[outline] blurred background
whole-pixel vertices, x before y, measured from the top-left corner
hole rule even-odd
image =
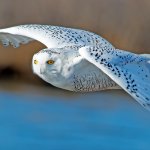
[[[150,145],[150,113],[137,104],[131,97],[121,90],[103,91],[102,92],[81,94],[69,92],[55,88],[47,84],[32,74],[31,63],[33,54],[44,47],[42,44],[35,41],[27,45],[23,45],[16,49],[10,47],[6,48],[0,47],[0,121],[0,149],[4,150],[11,149],[34,149],[38,150],[43,149],[47,150],[52,149],[58,150],[77,149],[126,149],[148,149]],[[29,24],[33,23],[55,25],[69,27],[80,28],[94,32],[105,38],[115,46],[115,47],[137,53],[150,53],[150,36],[149,32],[150,26],[150,2],[146,0],[62,0],[0,0],[0,28],[4,28],[21,24]]]

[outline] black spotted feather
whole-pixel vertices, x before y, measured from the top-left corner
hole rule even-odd
[[[97,66],[99,68],[105,73],[121,87],[134,98],[143,106],[147,109],[150,110],[150,57],[146,57],[150,55],[143,56],[128,52],[117,49],[110,49],[109,47],[106,49],[99,45],[100,46],[90,46],[84,47],[79,50],[79,53],[86,59]]]

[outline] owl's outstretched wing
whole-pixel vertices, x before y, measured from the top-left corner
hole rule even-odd
[[[19,35],[15,35],[7,33],[0,33],[0,41],[4,47],[6,47],[10,45],[11,45],[15,48],[17,48],[21,45],[19,44],[26,44],[34,40],[31,38]]]
[[[81,55],[90,62],[94,64],[105,73],[121,87],[134,98],[143,106],[147,109],[150,110],[150,57],[141,56],[136,54],[124,51],[117,49],[104,49],[104,47],[98,46],[86,46],[88,47],[84,47],[79,50],[80,55]]]
[[[37,40],[38,41],[44,44],[46,47],[51,48],[61,48],[65,46],[73,45],[77,45],[82,46],[89,45],[90,42],[98,42],[102,40],[103,40],[103,42],[107,43],[107,41],[99,36],[90,32],[82,30],[76,29],[67,28],[63,27],[46,25],[40,25],[32,24],[30,25],[22,25],[8,28],[4,29],[0,29],[0,41],[4,44],[2,45],[7,46],[11,43],[14,47],[20,47],[18,46],[22,43],[27,43],[31,41],[31,39]],[[95,37],[95,41],[94,39]]]

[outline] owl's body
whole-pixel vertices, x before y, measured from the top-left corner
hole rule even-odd
[[[116,89],[120,88],[117,84],[99,69],[94,65],[90,63],[81,56],[80,57],[79,52],[74,49],[71,50],[67,48],[67,51],[65,48],[65,53],[60,54],[54,53],[48,53],[46,52],[47,50],[40,51],[39,53],[34,55],[33,60],[38,60],[39,65],[35,65],[33,61],[33,70],[35,74],[39,75],[42,79],[51,84],[54,86],[71,91],[82,92],[98,91],[106,89]],[[48,61],[50,59],[55,60],[55,64],[53,64],[54,70],[51,65],[51,68],[49,72],[49,65],[47,65],[47,64],[42,62],[44,59],[44,62]],[[40,59],[41,55],[43,59],[41,61]],[[53,49],[49,49],[49,51],[53,51]],[[41,68],[40,64],[44,65]],[[55,57],[57,57],[56,61]],[[41,69],[44,68],[43,70]]]
[[[4,46],[8,46],[10,43],[14,48],[19,47],[20,44],[25,44],[29,42],[33,39],[37,40],[46,45],[47,49],[42,50],[38,53],[33,56],[32,65],[34,73],[47,82],[57,87],[68,90],[73,91],[87,92],[92,91],[98,91],[106,89],[111,89],[122,88],[135,99],[143,106],[150,111],[150,54],[140,55],[117,49],[111,44],[106,40],[100,36],[96,34],[91,32],[78,29],[67,28],[63,27],[56,26],[42,25],[23,25],[19,26],[3,29],[0,30],[0,40]]]

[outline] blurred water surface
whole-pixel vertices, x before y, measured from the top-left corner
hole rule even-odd
[[[94,150],[105,149],[122,149],[120,150],[129,149],[140,149],[148,149],[150,145],[150,113],[137,104],[131,97],[121,90],[105,91],[95,93],[77,94],[49,87],[45,87],[43,88],[31,85],[22,85],[22,90],[20,92],[11,91],[5,89],[5,91],[1,90],[0,95],[0,149],[3,150],[11,149],[16,150],[25,150],[29,149],[42,150],[40,149],[49,150],[67,150],[85,149],[89,150],[94,149]],[[21,85],[16,85],[16,91],[17,91],[17,87],[21,88]],[[13,87],[16,84],[12,84]]]

